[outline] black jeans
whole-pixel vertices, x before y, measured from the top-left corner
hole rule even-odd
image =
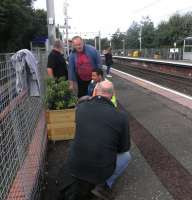
[[[108,66],[107,67],[106,74],[109,75],[111,66],[112,65]]]
[[[90,200],[91,198],[91,191],[94,187],[94,185],[82,180],[76,179],[73,183],[62,190],[60,192],[59,199],[57,200]]]
[[[88,94],[88,86],[91,80],[89,81],[84,81],[80,79],[78,79],[78,98],[79,98]]]
[[[64,163],[64,164],[59,171],[57,180],[58,179],[59,180],[58,182],[57,189],[59,193],[56,195],[58,195],[56,199],[59,200],[91,200],[91,191],[94,187],[94,184],[88,183],[87,181],[81,180],[71,175],[70,172],[69,167],[67,163]]]

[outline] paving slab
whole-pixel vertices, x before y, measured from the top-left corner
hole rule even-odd
[[[158,158],[159,152],[155,150],[155,146],[161,146],[160,150],[163,149],[168,153],[167,159],[171,158],[173,162],[170,163],[178,162],[181,169],[183,166],[184,175],[189,177],[188,183],[191,181],[192,167],[192,136],[191,138],[192,130],[192,111],[161,96],[130,82],[127,81],[116,76],[113,76],[112,80],[115,86],[118,100],[123,107],[130,115],[130,124],[131,134],[136,134],[138,131],[137,139],[134,135],[132,144],[131,153],[133,158],[124,174],[116,183],[114,187],[115,200],[191,200],[192,198],[190,187],[185,190],[182,188],[177,191],[177,184],[172,188],[170,183],[179,181],[171,176],[167,179],[171,179],[168,185],[165,182],[166,179],[160,173],[164,173],[162,165],[158,167],[162,169],[154,170],[158,162],[155,162],[162,157]],[[54,144],[49,145],[48,160],[46,175],[46,182],[43,194],[44,200],[56,200],[57,182],[59,170],[65,160],[69,144],[66,142],[59,142]],[[144,141],[145,136],[149,137],[153,139]],[[182,173],[178,170],[176,175],[180,176]],[[143,142],[138,140],[143,138]],[[172,174],[167,171],[167,175]],[[174,191],[178,192],[175,196]],[[188,196],[184,195],[188,192]],[[145,145],[145,148],[141,148]]]
[[[133,158],[123,176],[117,181],[115,186],[114,187],[114,192],[116,197],[115,200],[169,200],[173,200],[172,196],[166,189],[155,174],[138,149],[134,143],[132,143],[131,153]]]
[[[118,99],[123,106],[153,135],[188,171],[192,174],[192,147],[192,120],[191,118],[192,114],[192,110],[188,110],[186,116],[184,112],[187,109],[179,104],[172,102],[164,97],[158,95],[148,90],[136,85],[132,83],[117,77],[118,76],[113,76],[113,82],[114,82]],[[173,110],[175,106],[177,109]]]

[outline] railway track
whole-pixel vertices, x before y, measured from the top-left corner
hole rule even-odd
[[[116,69],[130,74],[144,79],[158,84],[168,88],[173,89],[175,90],[191,96],[192,96],[192,79],[187,78],[178,76],[177,75],[169,74],[152,70],[148,69],[140,68],[138,67],[120,64],[116,64],[116,62],[113,67],[114,68]]]

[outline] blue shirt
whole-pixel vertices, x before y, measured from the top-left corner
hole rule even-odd
[[[93,69],[96,68],[101,68],[101,59],[99,54],[95,48],[89,45],[85,45],[84,48],[84,52],[90,59]],[[77,75],[76,71],[77,61],[77,53],[76,51],[72,51],[69,57],[68,75],[68,79],[73,81],[77,81]]]
[[[97,83],[96,82],[92,80],[88,86],[88,96],[92,96],[94,89]]]

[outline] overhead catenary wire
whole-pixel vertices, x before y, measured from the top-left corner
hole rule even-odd
[[[163,0],[156,0],[152,2],[141,8],[137,9],[131,12],[133,13],[137,13],[149,8],[155,5],[161,1]]]

